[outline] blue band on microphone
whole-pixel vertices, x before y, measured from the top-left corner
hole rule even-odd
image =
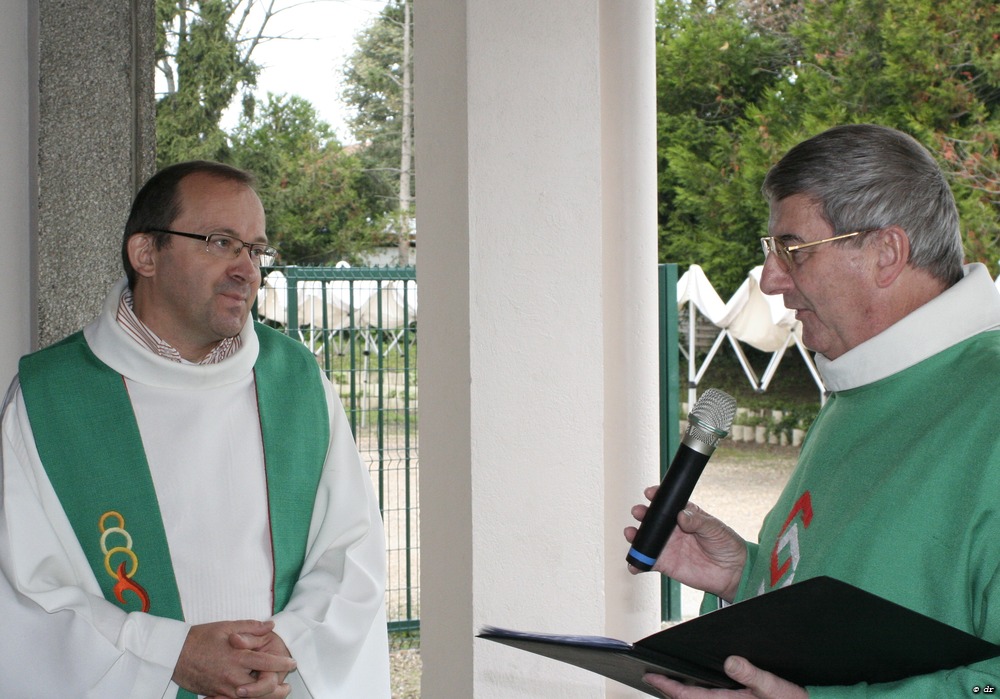
[[[635,559],[647,565],[652,566],[655,564],[656,560],[655,558],[651,558],[645,555],[638,551],[634,547],[630,549],[629,555]]]

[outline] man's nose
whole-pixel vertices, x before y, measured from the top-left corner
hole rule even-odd
[[[766,256],[761,273],[760,284],[760,288],[765,294],[774,295],[785,293],[791,286],[791,277],[782,267],[779,263],[774,254]]]
[[[247,279],[259,278],[260,274],[260,269],[253,261],[251,257],[252,247],[244,245],[240,250],[235,259],[233,260],[230,268],[232,273],[240,278]]]

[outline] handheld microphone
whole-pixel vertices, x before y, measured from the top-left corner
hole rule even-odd
[[[626,559],[630,564],[643,571],[649,571],[656,562],[677,522],[677,516],[687,503],[698,479],[719,441],[729,433],[736,413],[736,400],[724,392],[713,388],[706,391],[696,402],[688,417],[688,428],[675,456],[640,525]]]

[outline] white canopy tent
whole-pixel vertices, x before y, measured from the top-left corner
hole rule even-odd
[[[810,354],[801,341],[801,325],[794,317],[794,313],[785,308],[780,297],[765,295],[760,288],[761,266],[755,267],[729,301],[724,303],[699,265],[691,265],[678,281],[677,296],[678,307],[682,312],[686,309],[689,329],[687,347],[683,349],[688,359],[688,405],[693,405],[697,397],[698,384],[724,341],[728,340],[752,388],[759,392],[765,391],[772,380],[788,347],[793,344],[797,347],[819,390],[822,402],[826,391]],[[699,313],[719,330],[701,365],[697,361],[697,317]],[[742,342],[772,355],[761,379],[757,375],[746,356]]]
[[[296,284],[297,326],[300,339],[305,339],[304,329],[310,329],[309,338],[310,347],[315,351],[322,342],[335,336],[339,331],[353,329],[362,332],[367,350],[375,350],[378,345],[374,338],[374,333],[385,332],[392,336],[385,352],[398,346],[407,325],[411,325],[417,320],[417,286],[414,281],[394,280],[363,279],[299,280]],[[288,325],[288,279],[280,269],[269,271],[258,292],[258,312],[261,317],[279,324]],[[348,268],[347,263],[340,262],[337,268]]]
[[[310,281],[300,281],[296,286],[297,294],[297,323],[299,327],[320,328],[336,330],[349,326],[350,298],[342,286],[347,282],[334,282]],[[288,321],[288,284],[285,274],[279,270],[271,270],[265,278],[258,292],[258,313],[266,319],[285,325]]]
[[[414,281],[392,280],[377,288],[373,288],[359,307],[359,325],[377,331],[392,333],[392,339],[385,351],[389,351],[398,345],[407,326],[413,324],[417,318],[417,286]]]

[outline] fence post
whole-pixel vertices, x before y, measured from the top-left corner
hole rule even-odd
[[[659,312],[659,384],[660,406],[659,412],[660,424],[660,478],[664,476],[680,444],[679,351],[677,288],[678,276],[676,263],[658,265]],[[663,621],[678,620],[682,617],[680,584],[672,579],[661,577],[661,617]]]
[[[290,336],[296,339],[301,339],[299,336],[299,323],[298,294],[297,289],[298,279],[294,274],[290,274],[290,269],[286,267],[285,269],[287,288],[286,292],[287,296],[286,306],[287,310],[286,327],[286,333]]]

